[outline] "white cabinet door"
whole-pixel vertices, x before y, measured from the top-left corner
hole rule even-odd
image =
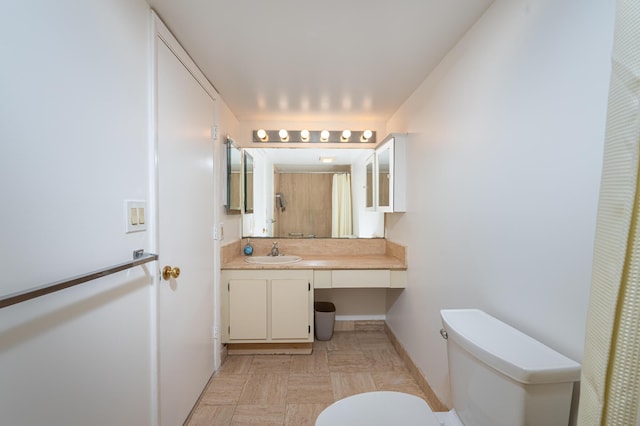
[[[229,335],[230,339],[267,339],[267,280],[241,279],[229,281]]]
[[[407,208],[406,189],[407,136],[403,134],[391,134],[386,138],[376,150],[376,171],[375,186],[377,194],[376,199],[376,210],[382,212],[405,212]]]
[[[304,279],[273,279],[271,283],[271,337],[274,339],[306,339],[310,333],[309,310],[310,283]]]

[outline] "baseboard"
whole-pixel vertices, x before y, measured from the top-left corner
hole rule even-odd
[[[231,343],[227,345],[227,350],[229,355],[258,355],[281,354],[290,354],[294,355],[305,354],[312,354],[313,343]]]
[[[448,411],[449,409],[439,399],[420,370],[415,364],[405,349],[385,322],[384,325],[384,330],[388,336],[392,344],[414,378],[425,395],[427,402],[433,411],[439,412],[440,411]]]
[[[365,320],[336,320],[334,326],[334,331],[384,331],[385,327],[385,322],[382,320],[370,319]]]

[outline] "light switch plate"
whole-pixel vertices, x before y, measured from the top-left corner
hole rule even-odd
[[[144,231],[146,230],[146,201],[142,200],[125,200],[125,233],[130,233]]]

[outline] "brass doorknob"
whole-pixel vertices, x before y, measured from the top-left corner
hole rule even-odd
[[[170,280],[171,278],[176,279],[179,277],[180,273],[180,268],[178,267],[165,266],[162,270],[162,278],[165,280]]]

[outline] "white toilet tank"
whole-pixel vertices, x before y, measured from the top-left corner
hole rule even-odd
[[[477,309],[441,310],[442,323],[446,332],[450,380],[454,410],[466,426],[568,426],[573,385],[580,377],[580,364],[568,358],[521,332]]]

